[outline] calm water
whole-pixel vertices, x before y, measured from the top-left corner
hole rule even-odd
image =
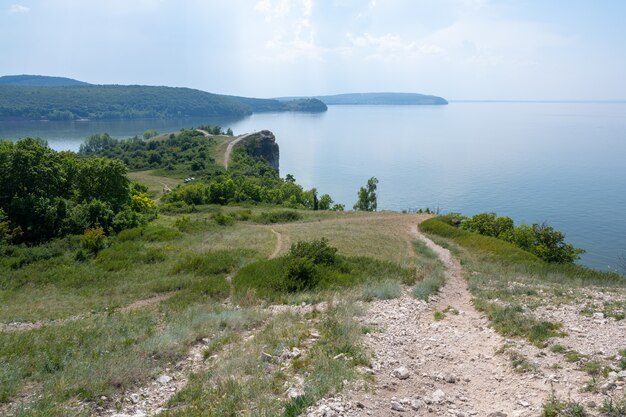
[[[259,114],[237,121],[156,121],[58,124],[52,123],[0,124],[0,137],[42,136],[56,149],[77,149],[82,139],[90,133],[105,131],[121,137],[139,134],[151,126],[162,132],[205,122],[219,123],[232,128],[236,134],[267,128],[275,133],[281,152],[281,174],[292,173],[304,187],[316,186],[321,193],[329,193],[338,201],[350,208],[355,201],[357,189],[372,175],[379,179],[379,209],[399,210],[426,207],[471,214],[488,211],[510,216],[518,223],[546,222],[567,234],[567,240],[587,250],[582,260],[583,264],[602,269],[615,265],[618,256],[626,250],[626,103],[452,103],[448,106],[331,106],[325,114],[301,114],[293,113]]]

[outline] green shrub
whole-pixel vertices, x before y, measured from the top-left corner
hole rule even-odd
[[[215,222],[219,225],[224,226],[230,226],[234,224],[235,220],[233,217],[228,214],[225,214],[220,212],[215,214],[212,217]]]
[[[90,228],[85,230],[80,240],[81,247],[85,250],[93,254],[96,254],[107,246],[107,238],[102,228]]]
[[[302,241],[292,244],[287,256],[293,258],[304,258],[309,260],[316,265],[331,265],[335,263],[336,259],[337,248],[330,246],[326,238],[319,239],[321,240]]]
[[[316,267],[314,263],[311,259],[302,257],[288,257],[286,261],[284,274],[285,276],[284,280],[285,290],[289,292],[297,292],[312,289],[316,287],[319,281],[319,276],[321,272]]]
[[[558,399],[553,391],[551,395],[543,404],[541,417],[586,417],[588,414],[580,403],[573,401],[565,401]]]
[[[611,398],[605,399],[601,408],[601,411],[605,417],[622,417],[626,416],[626,396],[621,399],[617,399]]]
[[[490,303],[479,299],[475,299],[474,304],[477,309],[485,313],[492,323],[495,330],[504,335],[509,336],[516,336],[523,337],[537,346],[542,346],[548,339],[562,335],[560,330],[561,324],[544,321],[540,321],[529,315],[524,313],[522,307],[518,305],[501,305],[494,303]]]
[[[313,264],[315,275],[313,279],[316,285],[307,291],[319,291],[333,289],[345,288],[363,284],[374,284],[388,281],[397,283],[409,281],[415,274],[412,268],[404,268],[392,263],[364,257],[344,257],[337,254],[334,265]],[[284,256],[279,258],[258,261],[247,265],[238,270],[232,282],[237,294],[243,295],[250,290],[254,290],[259,297],[279,301],[285,300],[285,296],[290,293],[289,289],[293,287],[286,282],[286,272],[291,259],[304,259]],[[308,267],[297,266],[301,270]]]
[[[302,215],[296,211],[290,210],[283,210],[279,211],[263,212],[253,218],[256,223],[266,224],[285,223],[291,222],[298,221],[302,219]]]
[[[254,252],[250,250],[240,249],[235,250],[222,250],[214,251],[202,254],[197,254],[189,255],[180,260],[173,268],[173,273],[192,273],[198,275],[207,275],[226,274],[232,272],[240,266],[246,263],[254,256]]]

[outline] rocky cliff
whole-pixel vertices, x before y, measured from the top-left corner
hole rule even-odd
[[[274,134],[268,130],[264,130],[250,135],[241,141],[237,146],[243,146],[249,155],[262,157],[264,159],[274,168],[279,172],[279,147],[275,140]]]

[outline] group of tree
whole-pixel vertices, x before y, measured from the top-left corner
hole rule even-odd
[[[544,223],[528,225],[524,224],[516,226],[510,217],[498,216],[495,212],[477,214],[470,218],[454,214],[446,216],[456,225],[466,230],[504,240],[536,255],[547,262],[554,263],[572,263],[579,259],[584,250],[577,248],[565,242],[565,235]]]
[[[358,199],[353,208],[354,210],[361,211],[377,211],[377,197],[376,190],[377,192],[378,179],[375,177],[371,177],[367,182],[366,186],[360,188],[357,195]]]
[[[297,184],[293,176],[287,175],[285,179],[280,178],[278,171],[261,156],[251,156],[245,146],[237,147],[233,152],[228,170],[216,164],[214,159],[210,156],[216,145],[215,139],[205,137],[201,130],[217,135],[225,133],[219,126],[202,125],[195,129],[182,130],[163,139],[153,138],[147,140],[137,137],[125,140],[118,140],[106,134],[92,135],[80,148],[80,156],[97,156],[118,159],[128,166],[130,170],[159,169],[163,174],[185,177],[193,176],[197,180],[175,189],[162,198],[168,208],[176,208],[188,209],[193,206],[207,204],[254,203],[263,203],[280,205],[288,207],[316,210],[343,210],[345,206],[335,203],[330,195],[326,194],[319,196],[315,188],[308,190]],[[228,129],[225,134],[233,134]]]
[[[121,140],[113,138],[107,133],[92,135],[80,147],[79,154],[83,156],[89,156],[93,155],[120,160],[131,170],[158,169],[167,170],[170,174],[178,172],[182,175],[190,175],[199,176],[205,172],[211,172],[218,169],[214,160],[210,155],[211,150],[215,145],[214,139],[205,137],[203,133],[194,129],[185,129],[175,134],[171,134],[162,140],[153,137],[153,132],[147,131],[148,139],[137,137]],[[213,131],[221,131],[221,127],[202,126]]]
[[[266,160],[259,156],[252,156],[246,153],[245,148],[241,146],[233,152],[228,170],[217,171],[212,175],[205,176],[204,180],[192,183],[175,189],[164,197],[164,201],[170,204],[183,203],[189,206],[208,204],[253,203],[263,203],[279,205],[291,208],[318,210],[331,210],[342,211],[345,207],[340,204],[335,204],[331,196],[327,194],[319,196],[316,189],[305,190],[301,185],[297,184],[295,178],[288,174],[284,179],[279,176],[278,171],[271,166]]]
[[[157,86],[121,85],[0,85],[0,119],[55,120],[94,119],[178,118],[183,117],[220,117],[239,118],[255,112],[272,111],[296,111],[319,112],[328,110],[326,105],[317,99],[310,99],[283,101],[272,99],[258,99],[214,94],[189,88],[177,88]]]
[[[108,233],[143,224],[156,216],[156,208],[153,201],[148,198],[145,187],[130,183],[126,175],[127,169],[121,161],[99,157],[82,157],[72,152],[57,152],[51,149],[42,140],[27,138],[16,142],[0,141],[0,236],[0,240],[15,243],[36,243],[70,234],[80,233],[89,228],[101,228]]]

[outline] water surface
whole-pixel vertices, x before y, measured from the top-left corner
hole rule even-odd
[[[567,234],[567,240],[587,250],[581,261],[586,265],[602,269],[615,266],[618,256],[626,250],[626,163],[626,103],[452,103],[447,106],[329,106],[328,112],[320,114],[287,113],[257,114],[238,121],[183,120],[177,121],[145,121],[57,124],[25,123],[15,127],[0,123],[0,137],[39,136],[48,139],[52,148],[76,150],[84,137],[91,133],[106,131],[120,137],[131,136],[153,127],[161,132],[204,123],[216,123],[233,128],[236,134],[265,129],[273,130],[280,146],[281,174],[292,173],[304,187],[316,186],[321,193],[328,193],[349,208],[354,204],[358,188],[372,175],[379,179],[379,209],[401,210],[427,207],[470,214],[487,211],[510,216],[518,223],[546,222]]]

